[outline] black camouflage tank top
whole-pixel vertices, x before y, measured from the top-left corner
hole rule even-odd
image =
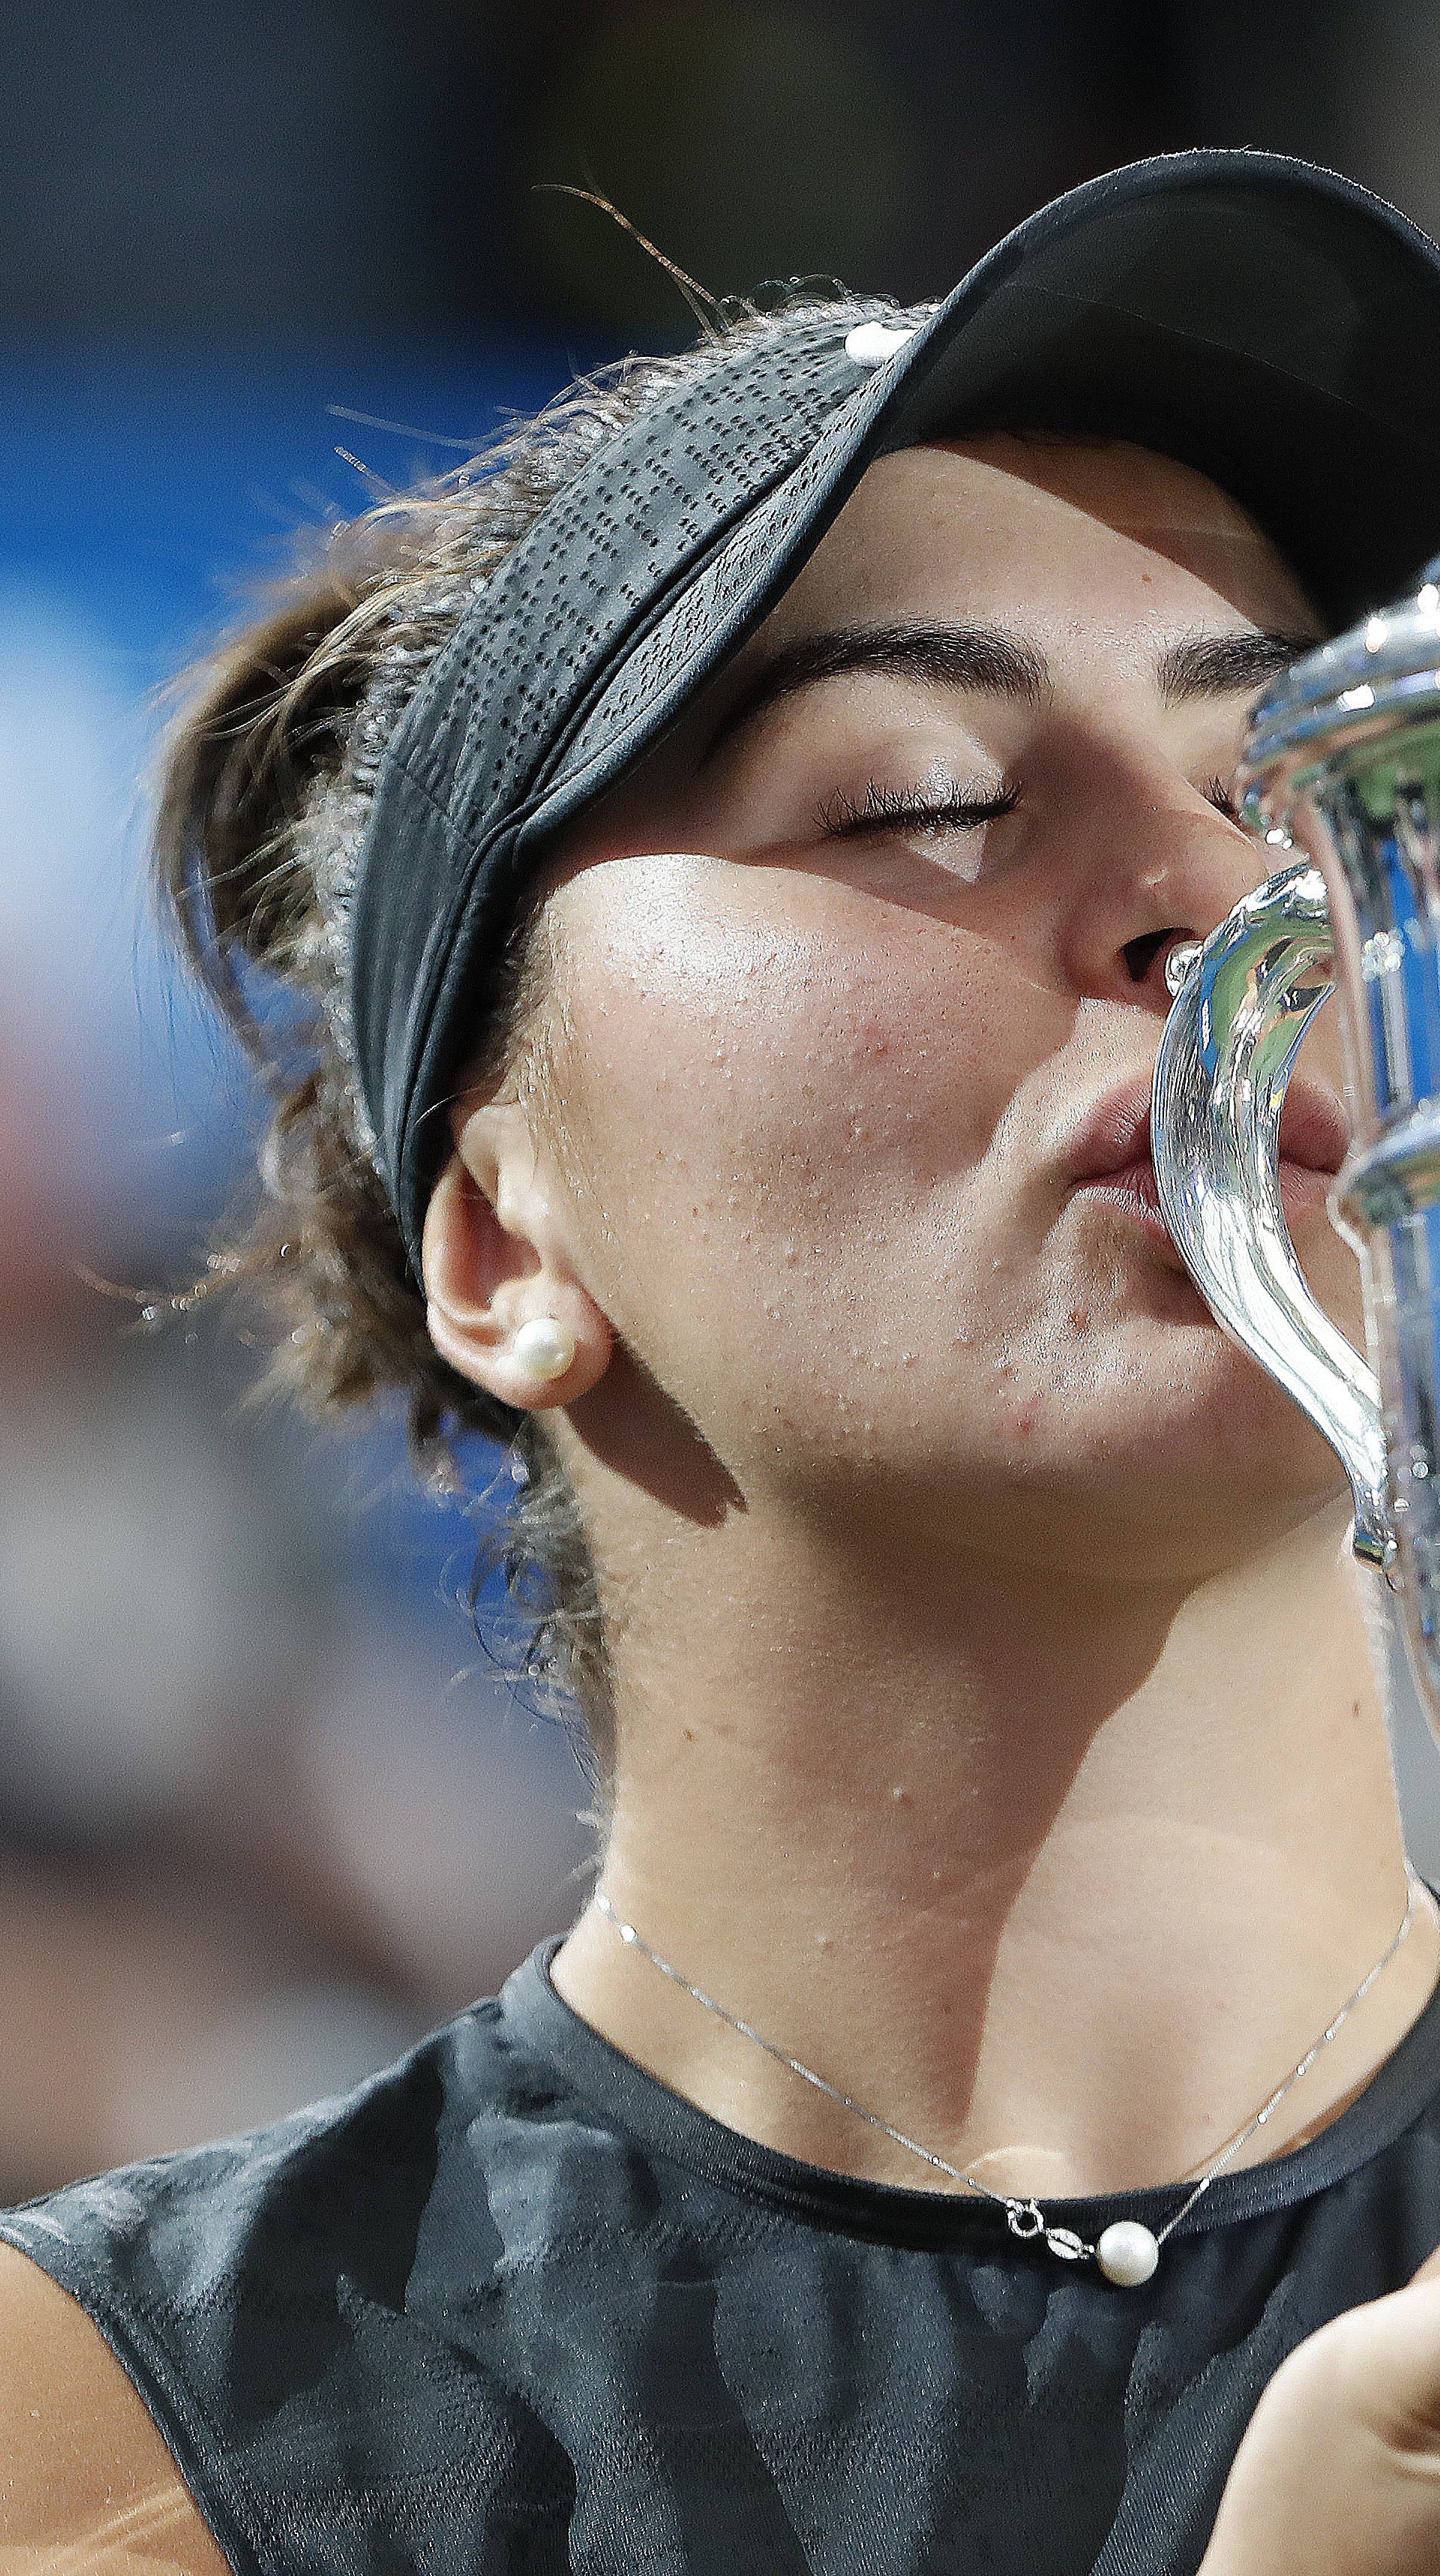
[[[1400,2286],[1440,2239],[1440,1994],[1343,2117],[1297,2152],[1216,2181],[1137,2291],[1008,2237],[1000,2213],[960,2196],[867,2184],[806,2165],[745,2140],[652,2079],[576,2016],[548,1983],[546,1942],[504,1985],[357,2089],[247,2136],[118,2170],[6,2212],[0,2231],[80,2301],[135,2381],[235,2576],[992,2576],[1177,2576],[1198,2566],[1228,2466],[1261,2391],[1287,2352],[1336,2312]],[[1164,2223],[1182,2192],[1047,2205],[1091,2240],[1113,2215]]]

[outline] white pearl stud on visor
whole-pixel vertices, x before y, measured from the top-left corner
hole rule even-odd
[[[859,365],[873,367],[879,366],[914,335],[914,327],[890,326],[880,322],[863,322],[850,330],[844,344],[846,355]]]

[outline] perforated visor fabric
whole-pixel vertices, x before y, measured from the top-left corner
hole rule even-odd
[[[1336,628],[1407,585],[1440,541],[1440,252],[1396,210],[1339,176],[1267,153],[1194,152],[1132,165],[1058,199],[991,251],[907,344],[876,369],[846,355],[846,321],[803,322],[741,351],[719,346],[701,377],[665,394],[597,452],[484,584],[412,701],[383,763],[357,888],[352,966],[356,1044],[382,1171],[418,1273],[424,1206],[447,1141],[450,1085],[477,1041],[493,971],[523,884],[551,837],[643,755],[774,605],[875,456],[939,435],[1027,425],[1126,436],[1199,467],[1255,514]]]

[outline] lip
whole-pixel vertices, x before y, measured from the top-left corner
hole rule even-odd
[[[1150,1162],[1150,1120],[1154,1070],[1133,1074],[1107,1092],[1088,1110],[1071,1135],[1061,1158],[1068,1185],[1079,1188]],[[1283,1106],[1280,1135],[1282,1161],[1333,1177],[1338,1172],[1350,1143],[1350,1124],[1338,1097],[1323,1085],[1298,1075],[1290,1083]]]
[[[1071,1192],[1097,1192],[1122,1203],[1169,1242],[1161,1211],[1150,1148],[1150,1123],[1153,1071],[1127,1077],[1094,1103],[1073,1131],[1061,1159],[1065,1179]],[[1324,1202],[1351,1142],[1350,1124],[1339,1098],[1324,1085],[1297,1075],[1289,1085],[1282,1110],[1279,1178],[1282,1201],[1289,1215]]]

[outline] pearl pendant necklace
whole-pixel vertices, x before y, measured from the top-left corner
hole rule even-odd
[[[1018,2202],[1002,2199],[1010,2232],[1023,2241],[1043,2236],[1048,2250],[1063,2260],[1073,2262],[1093,2260],[1104,2276],[1118,2287],[1138,2287],[1152,2277],[1158,2267],[1160,2247],[1179,2217],[1158,2234],[1140,2222],[1126,2219],[1111,2223],[1092,2246],[1072,2230],[1047,2223],[1036,2201]]]
[[[1066,2263],[1092,2263],[1115,2287],[1138,2288],[1155,2274],[1164,2243],[1243,2146],[1264,2126],[1293,2087],[1300,2082],[1389,1964],[1411,1930],[1420,1884],[1407,1862],[1407,1901],[1402,1921],[1386,1949],[1322,2033],[1250,2121],[1234,2134],[1200,2177],[1175,2214],[1157,2232],[1137,2220],[1114,2220],[1092,2245],[1072,2230],[1048,2221],[1038,2201],[999,2193],[896,2129],[780,2048],[697,1986],[645,1942],[636,1927],[622,1919],[604,1891],[595,1890],[594,1901],[626,1945],[636,1948],[659,1970],[727,2024],[820,2091],[976,2195],[1003,2209],[1010,2234],[1023,2243],[1042,2239],[1050,2253]]]

